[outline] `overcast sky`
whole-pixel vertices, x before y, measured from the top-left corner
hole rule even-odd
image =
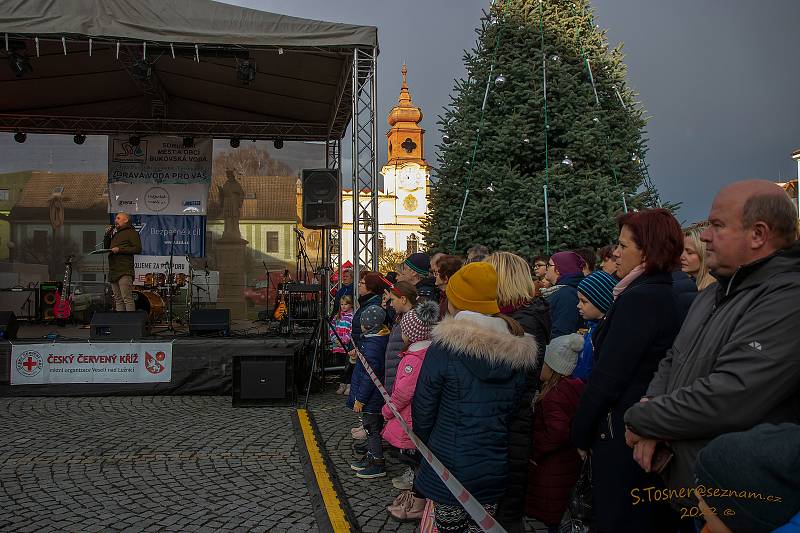
[[[715,191],[728,181],[755,177],[773,180],[797,178],[797,168],[790,154],[800,147],[800,64],[797,45],[800,34],[800,0],[593,0],[597,22],[607,30],[611,46],[624,42],[630,84],[638,93],[651,119],[647,128],[652,176],[664,199],[684,202],[681,218],[692,222],[705,216]],[[386,158],[382,134],[388,127],[383,118],[395,102],[399,88],[401,63],[408,62],[410,88],[414,101],[423,108],[429,162],[434,163],[433,150],[440,137],[434,119],[447,102],[455,78],[463,75],[462,49],[471,47],[475,40],[474,28],[489,0],[406,0],[401,3],[379,0],[230,0],[234,4],[301,17],[377,26],[381,53],[378,66],[380,165]]]
[[[597,22],[607,30],[611,46],[624,41],[630,84],[638,94],[651,119],[647,127],[651,175],[663,198],[685,203],[679,218],[691,222],[704,218],[716,190],[729,181],[756,177],[777,181],[797,178],[797,168],[790,154],[800,147],[800,65],[797,42],[800,31],[800,0],[593,0]],[[448,102],[454,79],[463,76],[463,49],[473,47],[481,10],[489,7],[489,0],[406,0],[401,3],[379,0],[227,0],[234,4],[300,17],[377,26],[380,46],[378,88],[378,165],[386,162],[385,116],[396,101],[400,84],[400,69],[404,60],[408,64],[410,89],[415,103],[422,107],[425,117],[421,125],[427,130],[426,153],[429,163],[436,164],[434,148],[440,139],[434,119]],[[78,152],[68,136],[47,146],[47,139],[30,139],[25,145],[26,161],[1,156],[20,149],[8,134],[0,134],[0,172],[28,168],[62,167],[61,161],[85,170],[104,171],[104,139],[91,137]]]

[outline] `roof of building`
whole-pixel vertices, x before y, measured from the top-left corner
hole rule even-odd
[[[242,176],[237,178],[245,193],[245,198],[241,213],[241,220],[297,220],[297,178],[292,176]],[[210,219],[221,218],[221,206],[219,194],[219,189],[226,180],[226,176],[214,176],[209,192],[208,208]]]
[[[107,210],[107,199],[105,195],[107,188],[107,176],[101,173],[53,173],[41,171],[31,171],[30,176],[14,208],[48,208],[48,202],[53,195],[60,194],[65,209],[78,210]]]

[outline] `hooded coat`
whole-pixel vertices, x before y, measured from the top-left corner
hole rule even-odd
[[[408,426],[413,428],[412,421],[412,401],[422,364],[431,341],[424,340],[413,343],[406,351],[399,353],[396,357],[401,361],[396,368],[400,370],[391,393],[392,402]],[[383,404],[382,413],[387,422],[381,436],[394,447],[402,449],[415,449],[414,444],[404,431],[401,425],[387,405]]]
[[[718,277],[718,283],[698,293],[678,336],[649,384],[646,394],[652,400],[633,405],[625,415],[625,421],[638,435],[670,442],[675,455],[666,472],[665,478],[670,489],[693,485],[695,462],[699,451],[713,438],[723,434],[748,429],[759,423],[799,422],[800,417],[800,337],[793,326],[797,324],[797,303],[800,299],[800,240],[791,246],[770,256],[741,267],[729,278]],[[684,505],[688,500],[674,500],[673,504]]]
[[[443,320],[433,331],[433,344],[429,347],[417,382],[412,409],[415,432],[445,466],[481,504],[496,504],[505,492],[508,473],[509,429],[525,390],[528,370],[535,367],[537,351],[536,341],[530,336],[516,337],[509,333],[506,324],[502,319],[462,310],[454,317]],[[447,505],[459,504],[427,463],[423,462],[415,480],[415,486],[432,501]]]

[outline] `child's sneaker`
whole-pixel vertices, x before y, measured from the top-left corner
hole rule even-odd
[[[371,465],[372,455],[367,451],[362,458],[358,460],[351,463],[351,469],[357,472],[365,469]]]
[[[351,388],[350,384],[347,384],[345,388],[344,395],[349,396]]]
[[[369,455],[369,463],[367,467],[356,472],[356,477],[364,479],[371,479],[386,476],[385,465],[385,459],[376,459]]]
[[[412,468],[408,467],[401,475],[393,478],[392,481],[392,485],[396,488],[400,490],[408,490],[412,488],[414,477],[414,472]]]
[[[367,435],[366,431],[363,426],[361,426],[357,428],[353,428],[351,431],[351,436],[356,440],[365,440],[367,439]]]
[[[341,383],[340,383],[338,389],[337,387],[336,394],[338,395],[342,395],[345,393],[346,385],[347,384]]]

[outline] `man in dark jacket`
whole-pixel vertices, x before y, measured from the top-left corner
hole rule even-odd
[[[402,264],[398,266],[397,277],[397,282],[404,281],[413,284],[417,289],[419,298],[430,300],[438,303],[440,294],[435,284],[435,278],[430,275],[430,259],[428,255],[423,253],[413,253]]]
[[[753,180],[734,183],[724,188],[715,198],[709,217],[710,225],[700,237],[707,245],[707,263],[719,284],[698,294],[677,338],[661,363],[642,401],[629,409],[625,415],[627,443],[634,448],[634,458],[647,471],[651,470],[654,451],[659,440],[669,442],[675,454],[666,472],[666,480],[670,488],[693,487],[695,463],[699,451],[715,436],[750,428],[759,423],[797,422],[800,408],[800,339],[791,325],[797,323],[796,310],[800,295],[800,245],[797,241],[797,211],[783,190],[773,183]],[[694,501],[685,498],[672,501],[675,506],[696,505]]]
[[[550,258],[545,276],[548,281],[554,286],[555,291],[551,293],[548,300],[552,322],[551,339],[564,335],[574,333],[580,328],[583,323],[577,309],[578,298],[577,293],[577,286],[584,277],[583,272],[585,261],[577,253],[569,251],[556,253]]]
[[[132,295],[132,286],[134,275],[134,255],[141,253],[142,248],[139,234],[130,223],[130,219],[128,213],[120,212],[115,217],[114,225],[107,229],[104,239],[104,247],[110,250],[108,261],[109,265],[109,276],[114,298],[116,311],[136,311]]]

